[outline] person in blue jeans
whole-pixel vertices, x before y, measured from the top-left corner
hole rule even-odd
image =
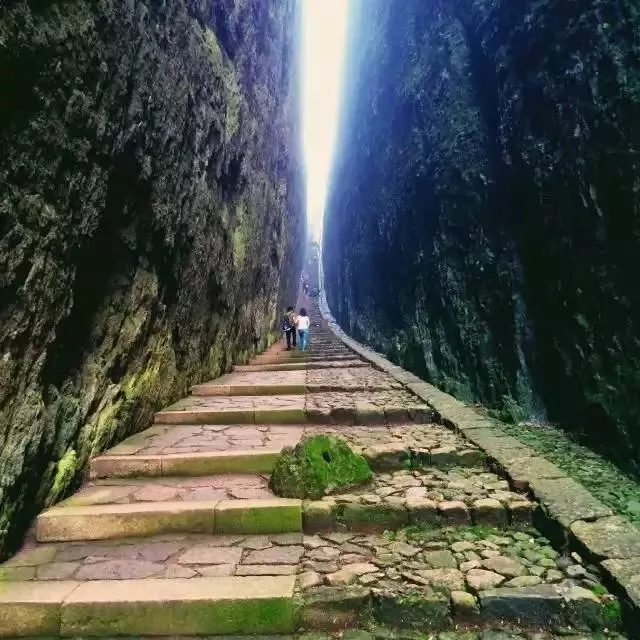
[[[307,312],[305,308],[301,308],[299,314],[297,318],[297,327],[300,339],[300,348],[302,352],[306,351],[308,346],[309,334],[310,320],[308,316]]]

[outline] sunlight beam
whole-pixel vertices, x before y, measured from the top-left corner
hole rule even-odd
[[[307,179],[307,214],[310,233],[314,239],[320,240],[322,232],[322,222],[331,165],[333,158],[340,103],[340,94],[346,38],[348,0],[303,0],[303,30],[302,39],[303,73],[302,89],[303,93],[303,140]]]

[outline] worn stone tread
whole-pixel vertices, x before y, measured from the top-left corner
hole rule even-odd
[[[36,522],[36,539],[40,542],[48,542],[78,540],[96,540],[123,537],[146,536],[165,533],[185,532],[220,533],[279,533],[300,531],[302,524],[301,501],[280,498],[260,499],[179,502],[172,501],[74,506],[60,505],[40,514]]]
[[[0,590],[0,634],[4,637],[32,635],[44,635],[70,637],[85,635],[189,635],[241,633],[284,633],[293,631],[293,604],[294,576],[234,577],[76,582],[9,583]]]

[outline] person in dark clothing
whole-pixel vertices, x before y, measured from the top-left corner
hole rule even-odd
[[[295,350],[297,345],[296,324],[296,315],[292,306],[289,305],[283,319],[283,330],[286,336],[287,350],[291,350],[292,345]]]

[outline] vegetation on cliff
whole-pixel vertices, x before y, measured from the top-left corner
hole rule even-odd
[[[273,338],[278,307],[296,294],[304,247],[303,182],[299,169],[295,66],[297,8],[293,0],[148,1],[12,0],[0,10],[0,77],[6,90],[0,103],[0,436],[0,557],[17,545],[32,516],[44,505],[61,498],[78,479],[89,457],[149,423],[155,410],[184,394],[192,383],[216,376]]]

